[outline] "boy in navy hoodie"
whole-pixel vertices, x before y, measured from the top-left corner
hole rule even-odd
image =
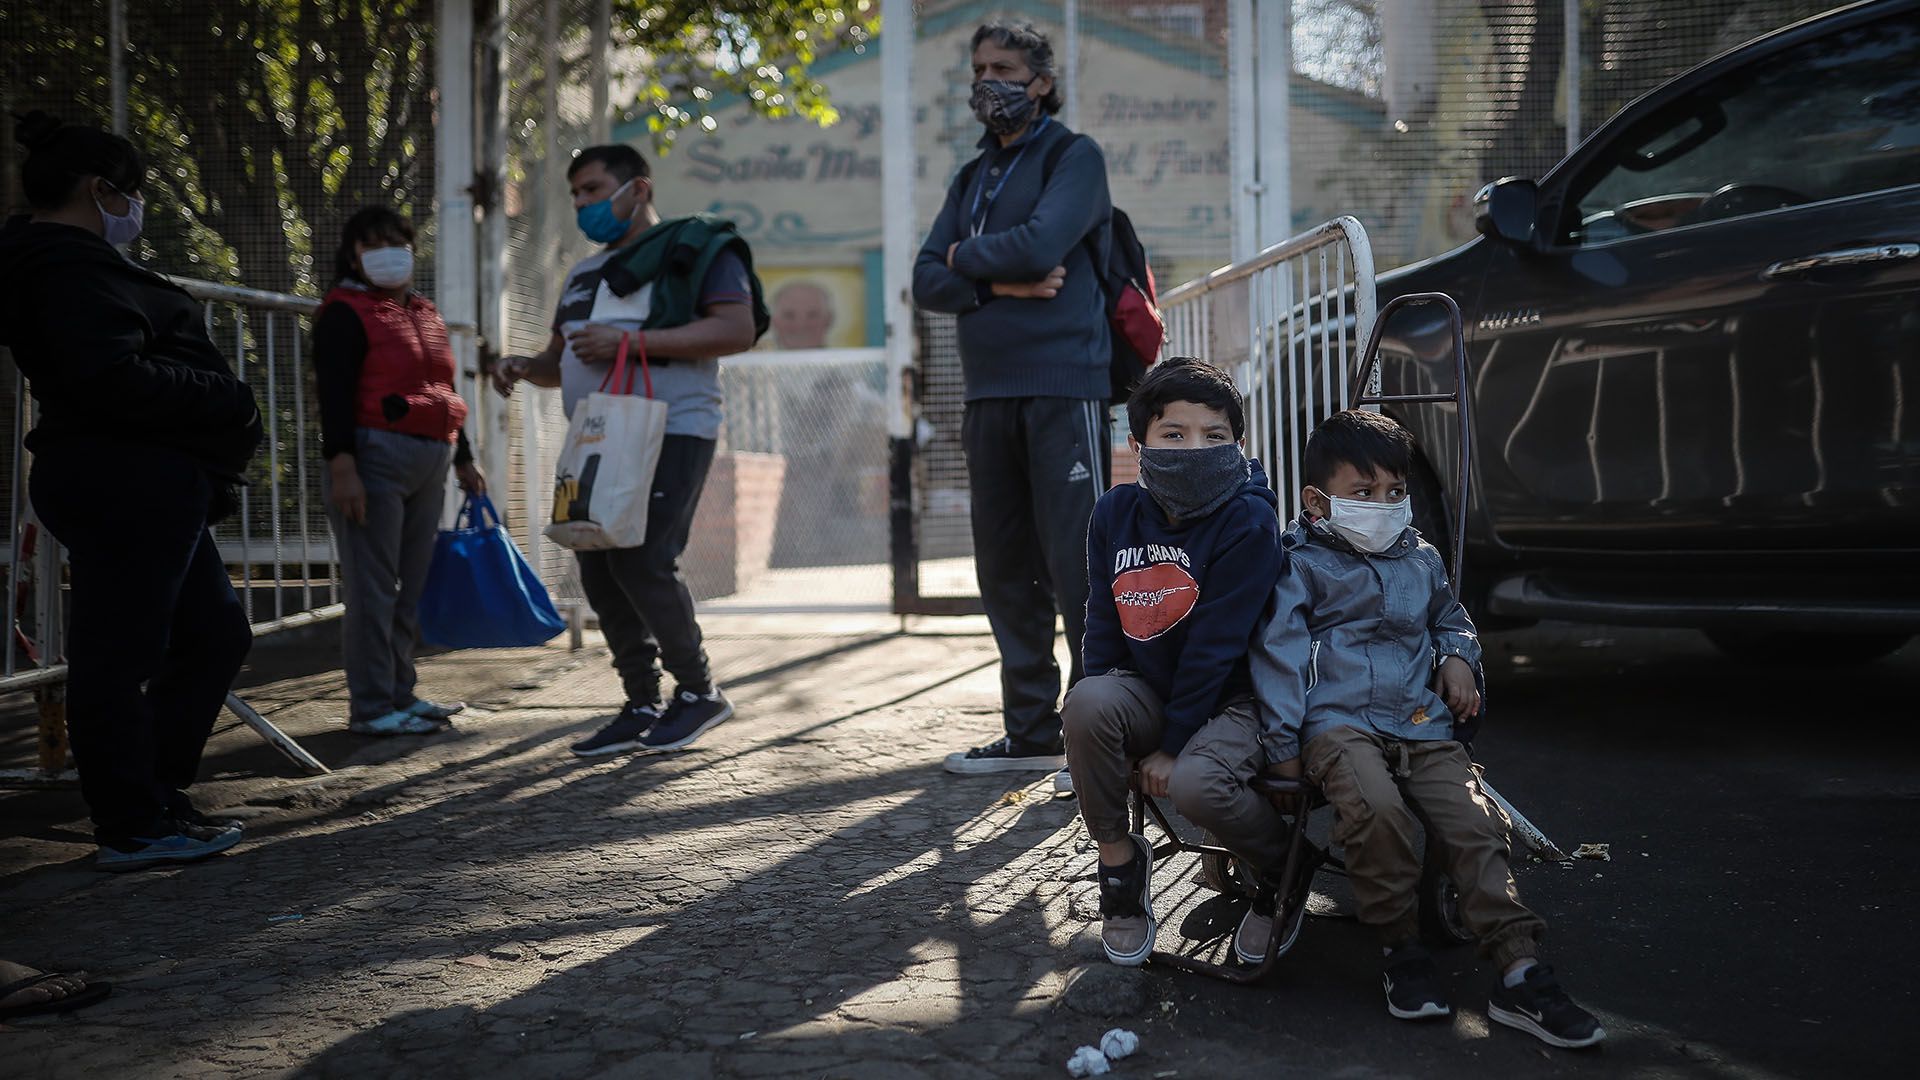
[[[1103,948],[1114,964],[1141,965],[1153,949],[1156,930],[1150,896],[1151,848],[1144,838],[1128,832],[1127,797],[1136,763],[1147,794],[1172,798],[1177,810],[1264,871],[1285,859],[1278,812],[1246,784],[1264,763],[1247,656],[1282,568],[1276,498],[1262,470],[1241,451],[1245,422],[1240,396],[1227,373],[1198,359],[1172,358],[1151,370],[1128,400],[1129,445],[1139,457],[1140,484],[1113,487],[1096,503],[1088,535],[1089,597],[1083,659],[1087,675],[1069,694],[1062,710],[1067,756],[1083,818],[1099,848]]]

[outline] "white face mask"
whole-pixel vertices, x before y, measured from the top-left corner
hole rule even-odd
[[[95,201],[102,220],[104,239],[113,247],[124,247],[139,236],[143,227],[144,200],[126,196],[130,210],[124,215],[116,215],[107,210],[104,204],[96,197]]]
[[[414,266],[414,258],[412,250],[402,245],[365,250],[360,258],[363,272],[370,284],[383,289],[396,289],[405,285],[411,280]]]
[[[1412,523],[1412,498],[1408,496],[1395,503],[1381,503],[1328,496],[1321,492],[1331,507],[1325,524],[1359,550],[1370,553],[1384,552],[1395,543]]]

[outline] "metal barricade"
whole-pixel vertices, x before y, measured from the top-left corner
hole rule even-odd
[[[1264,463],[1288,521],[1299,513],[1300,463],[1311,422],[1351,404],[1350,373],[1358,365],[1366,334],[1374,324],[1376,305],[1372,250],[1364,227],[1354,217],[1342,216],[1272,247],[1255,256],[1169,290],[1160,302],[1168,333],[1162,356],[1195,355],[1233,372],[1245,398],[1248,453]]]
[[[321,495],[318,405],[309,391],[304,359],[311,317],[321,304],[314,299],[175,277],[173,281],[203,303],[208,334],[236,360],[238,372],[255,390],[266,431],[243,488],[239,513],[214,528],[215,541],[233,579],[256,638],[338,617],[342,613],[337,554]],[[11,639],[0,667],[0,694],[34,690],[41,700],[41,777],[0,774],[0,779],[33,780],[61,770],[65,758],[62,600],[63,552],[35,520],[25,492],[28,468],[23,439],[35,414],[23,377],[10,369],[4,382],[12,391],[10,454],[4,465],[9,481],[7,581]],[[324,774],[328,769],[238,697],[230,694],[226,704],[242,721],[307,772]],[[463,395],[476,410],[485,406],[477,381],[478,332],[472,325],[448,325]]]

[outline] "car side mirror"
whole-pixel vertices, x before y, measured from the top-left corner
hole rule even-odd
[[[1486,185],[1474,198],[1475,226],[1480,234],[1523,248],[1531,248],[1535,245],[1540,208],[1538,188],[1533,180],[1507,177]]]

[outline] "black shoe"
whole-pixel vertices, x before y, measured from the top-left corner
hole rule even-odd
[[[1063,744],[1037,744],[1005,736],[981,747],[948,755],[943,764],[945,771],[958,774],[981,774],[1020,771],[1039,771],[1056,772],[1066,767]]]
[[[184,792],[175,792],[168,798],[168,814],[173,821],[184,827],[189,826],[203,830],[211,830],[217,833],[231,830],[237,832],[242,831],[243,823],[237,819],[212,817],[198,810]]]
[[[1526,970],[1522,983],[1515,987],[1497,986],[1491,996],[1488,1008],[1489,1019],[1530,1034],[1551,1045],[1566,1048],[1580,1048],[1594,1045],[1604,1040],[1607,1034],[1594,1016],[1576,1004],[1559,985],[1550,967],[1537,963]]]
[[[1405,1020],[1416,1020],[1447,1017],[1453,1012],[1437,984],[1437,973],[1430,955],[1419,945],[1405,945],[1391,951],[1387,957],[1383,978],[1389,1013],[1394,1017]]]
[[[648,704],[644,705],[629,702],[615,718],[593,735],[572,745],[570,749],[576,755],[584,757],[602,756],[634,750],[639,747],[641,737],[661,720],[657,705]]]
[[[689,746],[708,730],[732,716],[734,712],[732,704],[717,687],[704,694],[686,690],[677,692],[661,719],[640,742],[640,751],[647,753],[666,753],[680,750]]]

